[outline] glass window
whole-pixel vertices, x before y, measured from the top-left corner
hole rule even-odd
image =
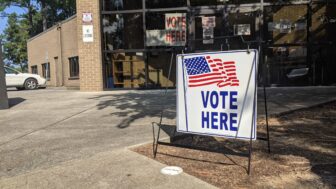
[[[276,44],[283,44],[288,43],[286,44],[301,43],[306,42],[307,38],[307,5],[284,5],[282,6],[270,6],[265,8],[265,23],[266,25],[265,30],[266,30],[265,37],[269,42]]]
[[[191,6],[202,6],[213,5],[217,5],[217,0],[190,0]]]
[[[242,36],[246,41],[255,40],[258,35],[256,26],[258,17],[256,10],[251,12],[245,12],[229,13],[224,16],[223,13],[209,14],[205,15],[201,15],[194,18],[195,22],[195,31],[194,33],[197,40],[191,43],[194,47],[194,50],[229,50],[246,48],[246,44],[244,44],[239,36]],[[238,36],[235,38],[231,38],[227,39],[219,38],[224,36]],[[204,27],[205,24],[210,22],[208,21],[212,19],[211,23],[212,27]]]
[[[336,42],[336,34],[335,36],[336,30],[336,4],[315,4],[313,5],[312,22],[311,33],[313,41],[316,42]]]
[[[191,6],[208,6],[217,5],[230,4],[234,4],[251,3],[257,3],[261,1],[259,0],[190,0]]]
[[[146,0],[146,8],[167,8],[180,7],[187,6],[187,0]]]
[[[37,65],[33,65],[35,66],[31,66],[31,73],[34,74],[38,74],[38,70]]]
[[[169,52],[150,52],[152,53],[148,53],[148,87],[151,88],[173,87],[177,86],[176,85],[176,57],[173,58],[173,62],[170,79],[168,76],[169,76],[170,61],[171,59],[171,53]]]
[[[9,68],[5,68],[5,73],[8,74],[18,74],[18,72],[14,70]]]
[[[268,47],[265,52],[266,58],[267,63],[266,76],[269,83],[274,86],[300,86],[307,85],[311,84],[312,78],[312,74],[314,69],[307,61],[307,46],[278,46],[276,47]]]
[[[103,10],[106,11],[124,10],[129,10],[142,9],[142,0],[103,0]]]
[[[106,87],[109,88],[145,88],[146,84],[146,68],[142,52],[138,52],[134,53],[116,53],[118,54],[106,53],[105,56],[105,65]]]
[[[166,14],[183,13],[187,13],[184,11],[175,11],[173,12],[163,12],[165,13],[159,12],[150,12],[146,13],[146,30],[165,30],[166,24]],[[182,20],[177,20],[176,23],[183,24],[185,27],[187,24],[186,18]],[[185,15],[186,17],[186,14]]]
[[[146,14],[146,30],[165,30],[165,13],[150,12]]]
[[[103,23],[104,41],[105,50],[131,49],[143,49],[144,47],[143,23],[142,13],[136,13],[132,14],[121,14],[105,15],[103,19]]]
[[[50,80],[50,63],[46,63],[42,64],[42,76],[48,80]]]
[[[70,58],[69,59],[69,65],[70,77],[73,78],[78,78],[79,76],[79,61],[78,57],[72,57]]]
[[[279,4],[284,3],[282,4],[293,2],[304,2],[305,0],[264,0],[264,2],[277,3]],[[306,0],[307,1],[309,0]]]
[[[160,46],[184,46],[186,42],[187,38],[187,14],[182,11],[175,11],[173,12],[151,12],[146,14],[146,43],[147,47]]]

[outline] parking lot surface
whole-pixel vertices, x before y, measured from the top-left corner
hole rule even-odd
[[[164,123],[174,125],[176,116],[175,105],[175,90],[169,90],[168,96],[162,96],[163,90],[149,90],[90,92],[70,91],[62,89],[53,88],[45,90],[19,91],[12,90],[8,91],[11,109],[5,110],[0,110],[0,188],[65,188],[160,188],[164,187],[171,188],[212,188],[212,186],[187,174],[183,174],[177,177],[169,177],[159,174],[160,170],[164,165],[137,154],[128,150],[130,146],[146,143],[152,141],[152,131],[151,122],[158,121],[162,109],[164,109]],[[280,88],[268,89],[269,112],[273,115],[301,108],[305,108],[322,103],[335,100],[336,87],[310,87],[305,88]],[[260,89],[258,101],[258,115],[263,116],[263,104],[262,91]]]

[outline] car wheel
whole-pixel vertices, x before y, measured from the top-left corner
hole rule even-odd
[[[27,79],[25,83],[25,89],[30,90],[32,90],[37,89],[38,85],[36,80],[31,78],[29,79]]]

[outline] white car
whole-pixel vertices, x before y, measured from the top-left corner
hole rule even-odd
[[[6,66],[3,68],[5,69],[6,79],[6,84],[7,88],[10,87],[15,87],[19,90],[25,89],[29,90],[33,90],[39,88],[46,88],[47,84],[47,80],[39,75],[26,73],[22,73]]]

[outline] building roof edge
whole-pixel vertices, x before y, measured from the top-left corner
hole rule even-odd
[[[59,26],[59,25],[63,25],[63,24],[72,20],[76,18],[77,16],[76,14],[64,20],[59,22],[46,30],[28,39],[27,42],[29,42],[39,37],[52,30]]]

